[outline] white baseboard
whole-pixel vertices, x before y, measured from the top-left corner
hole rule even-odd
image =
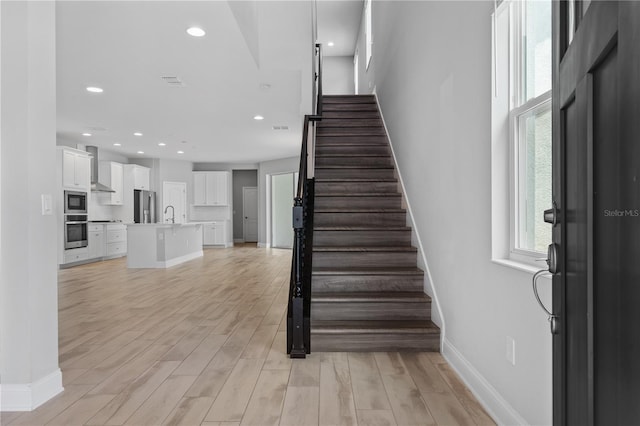
[[[11,411],[29,411],[33,410],[64,390],[62,383],[62,374],[59,369],[33,383],[25,384],[0,384],[0,411],[8,412]]]
[[[258,248],[269,248],[271,247],[270,244],[266,243],[262,243],[258,242],[257,245]]]
[[[500,394],[448,340],[444,338],[442,344],[442,354],[458,375],[478,400],[483,407],[499,425],[524,425],[528,424],[522,417]]]

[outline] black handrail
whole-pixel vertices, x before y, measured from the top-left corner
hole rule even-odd
[[[314,115],[305,115],[303,130],[297,190],[294,200],[293,215],[294,241],[287,318],[287,352],[291,358],[305,358],[310,351],[310,315],[311,293],[312,254],[313,246],[313,219],[315,179],[308,174],[309,161],[308,142],[309,138],[310,124],[315,127],[316,122],[322,120],[322,47],[318,42],[315,46],[314,77],[314,94],[317,98],[314,104]],[[315,139],[315,128],[312,136]]]

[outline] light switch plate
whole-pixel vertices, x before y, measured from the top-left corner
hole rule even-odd
[[[42,215],[51,215],[53,214],[52,207],[52,198],[51,194],[41,194]]]
[[[516,362],[515,353],[516,348],[515,347],[515,341],[512,337],[508,336],[506,338],[506,358],[508,362],[515,366]]]

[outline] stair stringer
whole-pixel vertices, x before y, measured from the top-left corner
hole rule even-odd
[[[423,288],[424,292],[432,298],[431,321],[439,327],[441,331],[440,338],[440,351],[443,352],[443,343],[445,338],[446,328],[445,318],[442,312],[433,278],[430,270],[418,229],[407,193],[395,152],[391,135],[385,121],[382,106],[379,101],[377,93],[374,93],[379,112],[387,137],[394,165],[394,169],[398,179],[402,196],[402,202],[407,211],[406,220],[407,224],[411,229],[411,244],[418,249],[417,253],[418,267],[425,271]]]

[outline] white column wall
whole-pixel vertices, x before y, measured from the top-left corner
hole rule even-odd
[[[56,183],[56,96],[55,41],[55,2],[0,2],[0,13],[0,258],[0,402],[2,411],[32,409],[62,390],[61,374],[58,365],[57,258],[57,224],[61,219],[56,212],[56,203],[61,200]],[[52,215],[42,216],[41,194],[50,195],[54,203]]]

